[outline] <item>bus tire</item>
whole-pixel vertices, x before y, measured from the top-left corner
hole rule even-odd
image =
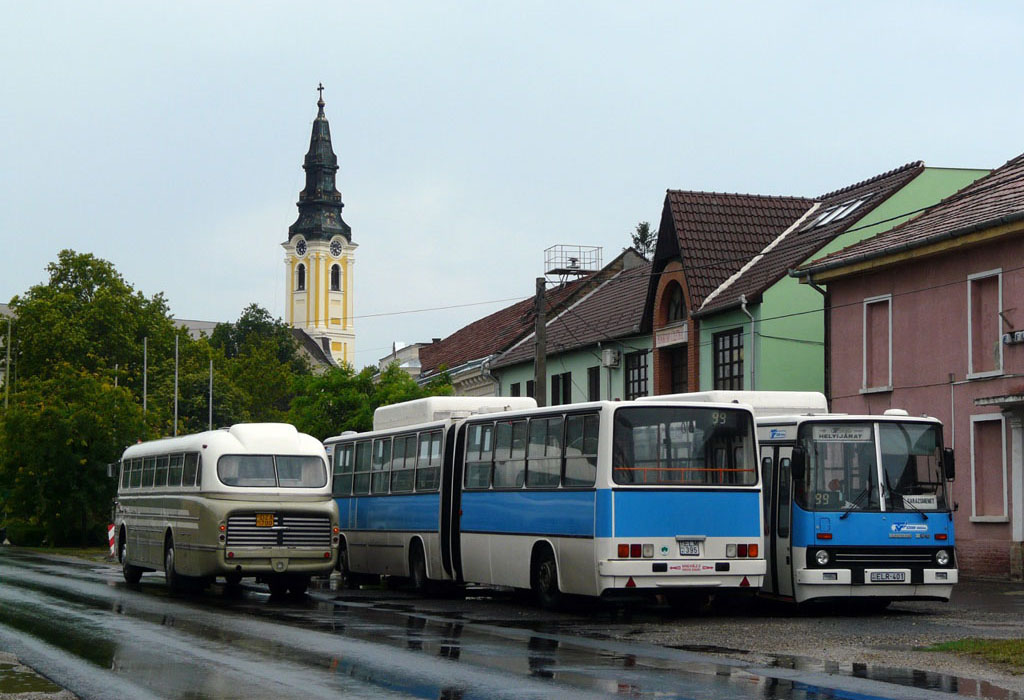
[[[137,585],[140,581],[143,573],[142,569],[129,563],[128,558],[126,538],[122,531],[120,547],[120,558],[122,565],[122,571],[125,582],[131,585]]]
[[[296,575],[291,577],[288,583],[288,590],[291,596],[297,598],[301,598],[305,595],[310,583],[310,576]]]
[[[183,588],[184,581],[182,576],[177,573],[175,565],[175,552],[173,538],[168,534],[165,545],[164,563],[165,579],[168,589],[173,592],[180,592]]]
[[[286,596],[289,588],[289,581],[287,577],[283,575],[274,575],[268,579],[267,584],[272,598],[282,598]]]
[[[425,557],[422,544],[419,540],[414,540],[410,549],[409,561],[410,573],[410,583],[412,588],[418,595],[425,596],[431,592],[431,583],[427,575]]]
[[[562,601],[562,595],[559,589],[557,565],[553,552],[547,547],[543,547],[537,552],[532,569],[531,580],[534,593],[538,602],[542,608],[549,610],[557,609]]]
[[[235,587],[239,585],[242,579],[242,572],[234,571],[229,573],[224,576],[225,584],[230,587]]]
[[[345,589],[359,589],[363,583],[369,583],[371,579],[370,575],[356,573],[352,572],[349,563],[349,557],[346,543],[343,539],[339,546],[337,568],[341,577],[341,586]]]

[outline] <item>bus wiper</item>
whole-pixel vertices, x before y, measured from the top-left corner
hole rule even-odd
[[[924,520],[928,519],[927,514],[913,503],[904,498],[905,494],[898,490],[892,488],[889,480],[888,473],[883,468],[883,471],[885,478],[887,492],[890,496],[894,494],[899,496],[904,507],[908,507],[912,510],[920,514]]]
[[[870,479],[870,475],[869,473],[867,487],[861,491],[850,505],[844,509],[842,514],[840,515],[840,519],[844,519],[848,517],[851,511],[858,507],[861,500],[867,495],[869,495],[873,487]]]

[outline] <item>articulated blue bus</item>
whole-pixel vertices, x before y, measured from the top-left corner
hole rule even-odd
[[[883,609],[893,600],[948,600],[958,579],[953,518],[948,482],[956,476],[952,450],[943,448],[941,421],[934,418],[909,416],[906,411],[891,408],[882,415],[829,414],[823,394],[810,392],[708,392],[710,400],[737,400],[752,406],[756,416],[762,465],[768,574],[761,593],[801,603],[809,601],[851,601],[866,608]]]
[[[553,608],[564,594],[611,597],[658,593],[683,599],[696,590],[760,587],[765,574],[758,455],[753,415],[748,407],[672,401],[598,402],[542,408],[512,404],[533,399],[438,397],[378,409],[373,433],[340,435],[325,442],[334,464],[334,492],[339,504],[342,540],[338,559],[348,577],[391,575],[409,577],[419,590],[441,581],[532,589],[542,604]],[[495,402],[506,402],[508,410],[494,411]]]

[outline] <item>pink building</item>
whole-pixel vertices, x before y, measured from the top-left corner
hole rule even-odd
[[[1024,154],[899,227],[802,267],[794,274],[826,290],[827,353],[831,380],[831,408],[837,412],[878,414],[891,407],[938,417],[944,422],[946,446],[955,447],[957,476],[953,487],[957,549],[961,570],[967,574],[1024,577],[1024,229]]]

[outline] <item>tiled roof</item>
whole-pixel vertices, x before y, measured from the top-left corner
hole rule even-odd
[[[676,235],[689,291],[691,309],[699,308],[705,298],[807,211],[814,201],[804,198],[667,190],[662,228],[665,226],[665,215],[669,216]]]
[[[439,371],[442,366],[453,369],[471,361],[485,358],[505,350],[532,330],[535,322],[534,301],[533,297],[523,300],[463,327],[442,340],[423,346],[419,352],[423,377]],[[585,288],[593,274],[547,291],[545,297],[547,310],[556,310],[576,293]]]
[[[815,200],[819,206],[782,238],[774,240],[761,256],[753,258],[740,272],[709,295],[693,315],[699,317],[737,306],[741,295],[752,301],[791,270],[840,235],[852,227],[866,215],[924,171],[924,163],[917,161],[836,191],[825,194]],[[844,205],[851,206],[858,201],[863,202],[844,215],[836,209]],[[837,217],[829,221],[824,219],[833,211]],[[826,221],[816,226],[818,220]]]
[[[639,334],[651,269],[651,262],[643,261],[639,265],[619,272],[592,292],[568,307],[547,323],[546,330],[547,355],[551,355],[593,345],[600,341],[612,340]],[[495,360],[493,367],[503,367],[531,360],[534,356],[533,333]]]
[[[918,217],[888,231],[832,254],[801,268],[803,272],[819,272],[901,251],[920,247],[945,238],[954,238],[976,231],[1024,219],[1024,153],[940,202]]]

